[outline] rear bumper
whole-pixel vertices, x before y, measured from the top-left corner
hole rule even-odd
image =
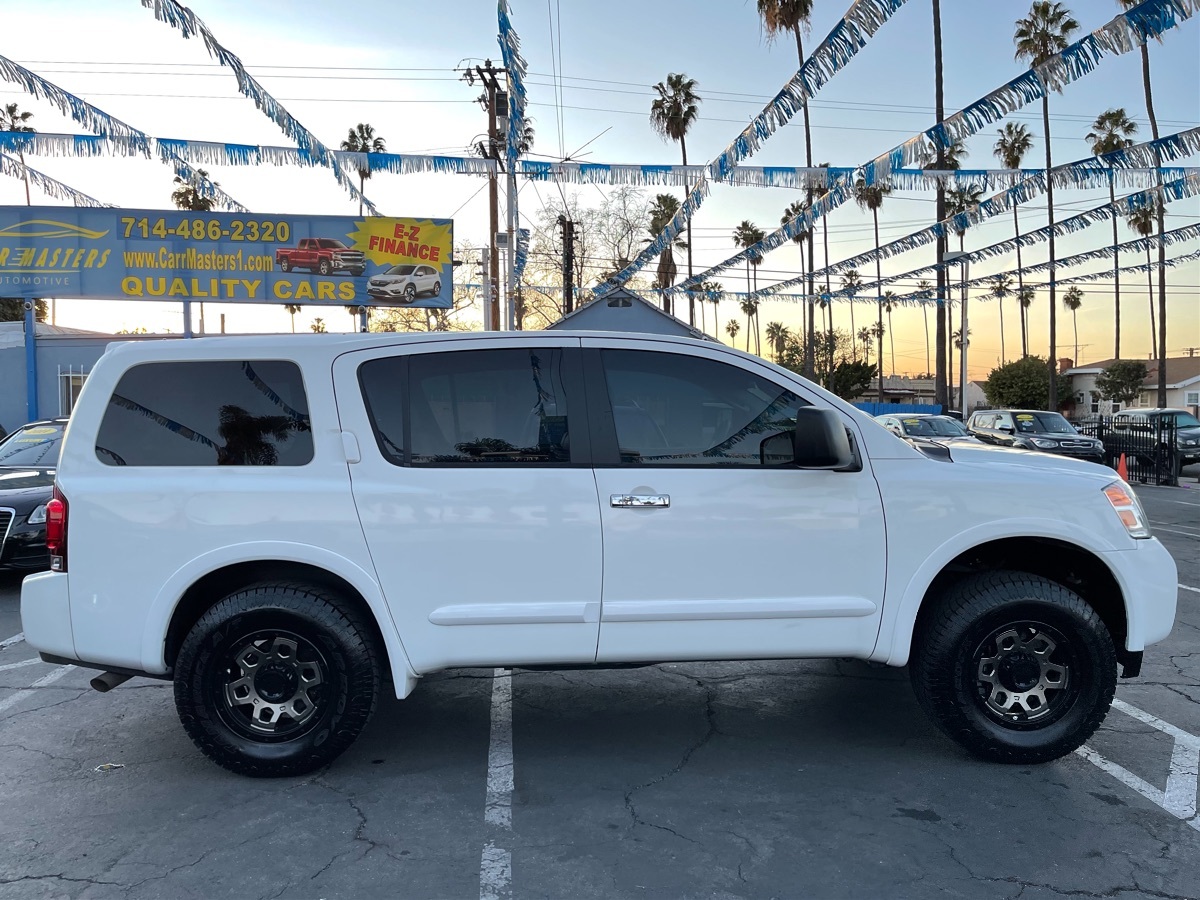
[[[1178,592],[1178,577],[1175,560],[1157,539],[1135,541],[1134,549],[1104,553],[1124,596],[1128,623],[1126,650],[1136,652],[1169,636],[1175,620]]]
[[[71,622],[68,577],[67,573],[46,572],[28,576],[23,580],[21,590],[21,620],[26,642],[34,649],[40,652],[73,661],[77,659]]]

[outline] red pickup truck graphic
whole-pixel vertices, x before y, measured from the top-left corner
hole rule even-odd
[[[324,276],[339,271],[348,271],[351,275],[358,276],[363,274],[365,270],[364,252],[350,249],[341,240],[309,238],[300,240],[297,248],[277,248],[275,254],[275,262],[285,273],[297,269],[306,269]]]

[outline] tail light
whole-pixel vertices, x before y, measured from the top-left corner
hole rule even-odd
[[[51,571],[67,572],[67,530],[68,504],[58,485],[54,484],[52,499],[46,504],[46,533],[47,545],[51,559]]]

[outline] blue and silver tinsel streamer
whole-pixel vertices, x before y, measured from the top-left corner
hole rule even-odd
[[[153,9],[155,18],[179,30],[185,39],[200,35],[210,56],[216,59],[220,64],[233,70],[241,93],[249,99],[305,152],[312,156],[315,163],[330,168],[338,182],[354,199],[362,202],[373,215],[379,214],[373,203],[361,194],[351,178],[339,167],[330,150],[294,117],[249,74],[240,58],[222,46],[204,23],[192,11],[175,0],[140,0],[144,8]]]
[[[28,177],[30,183],[37,187],[49,196],[59,199],[71,201],[75,206],[100,208],[113,206],[106,204],[26,165],[0,151],[0,172],[19,179]]]

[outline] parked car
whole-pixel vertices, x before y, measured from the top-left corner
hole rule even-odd
[[[969,432],[960,420],[944,415],[922,414],[899,414],[895,415],[881,415],[874,417],[886,428],[899,436],[907,438],[919,438],[940,443],[954,443],[959,442],[980,443],[979,439]]]
[[[1103,464],[1105,460],[1104,445],[1100,440],[1082,435],[1059,413],[1046,411],[1011,409],[993,409],[974,412],[967,422],[967,430],[985,443],[1056,454]]]
[[[371,277],[368,281],[368,293],[371,297],[379,299],[395,299],[400,298],[410,303],[420,295],[425,294],[436,296],[441,293],[440,273],[431,266],[404,264],[392,266],[383,273]]]
[[[349,248],[340,239],[308,238],[299,240],[297,248],[277,248],[275,254],[276,263],[284,273],[297,269],[304,269],[324,275],[329,275],[338,271],[347,271],[354,276],[361,276],[365,270],[365,258],[363,252]]]
[[[112,345],[97,363],[72,415],[47,516],[52,570],[23,580],[20,609],[26,641],[47,660],[100,669],[93,685],[104,691],[133,674],[173,680],[179,717],[198,748],[221,765],[248,775],[292,775],[325,766],[355,741],[389,680],[402,699],[429,673],[460,667],[598,667],[699,660],[853,657],[909,668],[919,701],[944,733],[984,759],[1028,764],[1059,758],[1083,744],[1103,720],[1114,694],[1118,662],[1127,678],[1138,674],[1144,650],[1171,632],[1178,574],[1128,486],[1107,469],[1048,454],[1000,452],[984,446],[899,441],[855,407],[787,370],[714,342],[654,335],[514,332],[237,337]]]
[[[1136,435],[1148,435],[1159,434],[1165,422],[1172,421],[1175,429],[1175,448],[1180,458],[1180,465],[1187,466],[1200,461],[1200,421],[1192,413],[1182,409],[1157,408],[1127,410],[1114,415],[1112,421],[1113,430],[1118,433],[1123,431]]]
[[[51,498],[56,469],[67,419],[59,418],[33,422],[21,427],[0,442],[0,570],[32,571],[49,568],[50,560],[46,542],[47,504]]]

